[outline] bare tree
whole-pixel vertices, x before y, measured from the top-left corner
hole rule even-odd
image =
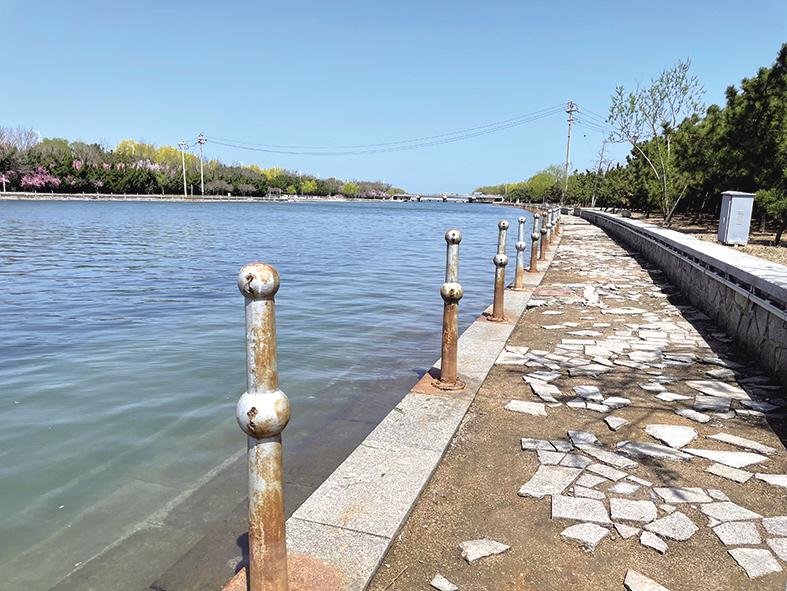
[[[686,191],[687,183],[681,181],[673,159],[673,140],[678,126],[685,118],[699,114],[704,108],[702,101],[704,89],[697,77],[690,74],[690,61],[686,60],[666,69],[646,87],[637,86],[634,91],[627,91],[621,86],[617,87],[613,96],[607,120],[614,129],[610,136],[610,142],[628,142],[636,155],[644,160],[653,172],[658,185],[658,201],[666,223],[670,223],[676,208]]]
[[[21,151],[27,150],[33,147],[39,143],[39,134],[31,128],[27,128],[20,126],[15,127],[5,126],[0,126],[0,144],[12,146]]]

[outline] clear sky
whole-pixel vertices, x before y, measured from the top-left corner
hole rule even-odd
[[[440,0],[267,2],[94,1],[0,0],[3,52],[0,124],[32,126],[44,135],[114,144],[125,137],[167,145],[198,134],[266,144],[341,145],[386,142],[454,131],[534,112],[570,100],[605,115],[614,86],[645,82],[679,59],[689,57],[707,91],[706,102],[722,102],[725,88],[773,62],[781,43],[787,41],[787,0],[714,1],[494,1]],[[206,155],[230,162],[276,166],[324,176],[383,180],[417,192],[469,191],[478,185],[517,180],[565,158],[566,116],[563,112],[530,124],[470,140],[412,151],[350,156],[308,156],[258,153],[207,143]],[[571,164],[577,168],[592,167],[601,143],[599,133],[575,127]],[[620,146],[611,155],[620,158],[627,152]]]

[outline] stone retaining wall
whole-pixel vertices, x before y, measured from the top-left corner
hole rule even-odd
[[[787,386],[787,267],[736,251],[722,245],[702,241],[681,233],[599,211],[584,209],[578,212],[581,217],[602,228],[610,235],[629,245],[662,270],[677,287],[688,297],[692,304],[702,310],[750,353],[753,359]]]

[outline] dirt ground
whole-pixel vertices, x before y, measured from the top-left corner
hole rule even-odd
[[[703,425],[675,415],[675,408],[691,406],[691,402],[663,402],[637,385],[659,374],[678,378],[668,385],[669,391],[694,398],[696,394],[684,380],[708,379],[706,372],[717,367],[694,363],[684,367],[667,367],[662,370],[621,367],[597,377],[569,377],[565,369],[553,383],[562,391],[561,403],[573,397],[572,386],[596,384],[604,395],[630,398],[631,404],[607,414],[562,405],[547,407],[547,417],[507,411],[502,407],[512,399],[539,402],[522,375],[537,370],[519,365],[495,365],[484,383],[447,452],[368,589],[375,591],[431,590],[429,583],[438,572],[462,590],[532,591],[619,590],[629,568],[646,575],[672,591],[785,590],[787,564],[780,562],[782,571],[750,580],[710,527],[698,504],[681,504],[677,507],[700,528],[688,541],[667,540],[668,550],[664,555],[641,545],[637,536],[624,540],[613,528],[592,552],[561,538],[561,531],[577,522],[551,519],[550,496],[539,499],[518,497],[517,491],[540,466],[535,452],[522,450],[519,438],[566,439],[567,430],[592,431],[608,451],[624,439],[657,443],[641,430],[646,424],[663,423],[694,427],[700,435],[689,447],[741,451],[703,436],[726,431],[776,448],[781,451],[749,470],[786,474],[784,414],[715,418]],[[627,303],[663,316],[672,309],[672,322],[688,319],[710,347],[707,352],[745,365],[736,371],[736,382],[762,374],[708,321],[685,303],[673,287],[645,271],[646,265],[602,234],[609,260],[625,260],[629,266],[578,264],[573,259],[582,247],[568,224],[556,260],[534,297],[547,299],[554,293],[569,292],[581,301],[583,285],[648,280],[667,297],[642,297]],[[753,478],[742,485],[706,472],[709,460],[673,461],[637,458],[639,465],[627,473],[653,482],[655,486],[678,486],[722,490],[731,500],[766,517],[787,514],[787,490]],[[607,323],[611,326],[592,328],[606,336],[628,324],[644,322],[639,316],[603,315],[598,307],[567,303],[570,298],[526,311],[520,320],[508,344],[553,352],[568,332]],[[460,557],[459,543],[485,537],[510,545],[510,551],[469,564]],[[613,433],[602,420],[611,414],[630,423]],[[580,325],[562,330],[543,330],[541,326],[567,322]],[[644,487],[628,499],[657,499],[653,493]],[[660,507],[658,517],[665,517],[668,507]],[[769,392],[784,396],[773,384]],[[758,525],[763,538],[770,536]]]
[[[775,232],[759,232],[759,223],[754,223],[749,242],[746,246],[736,247],[731,246],[727,247],[759,257],[778,264],[787,265],[787,235],[783,238],[780,246],[774,246]],[[702,240],[713,242],[717,242],[718,220],[709,220],[706,216],[704,224],[693,223],[694,216],[681,215],[675,217],[670,228],[679,232],[685,233]],[[647,220],[643,213],[633,213],[632,218],[663,226],[663,216],[652,214]]]

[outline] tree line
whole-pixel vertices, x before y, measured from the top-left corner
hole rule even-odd
[[[691,214],[696,222],[719,214],[722,191],[732,190],[756,193],[755,214],[762,229],[768,223],[773,224],[778,245],[787,226],[787,44],[783,44],[772,66],[760,68],[755,75],[727,88],[724,105],[703,106],[703,88],[698,79],[690,73],[690,63],[686,60],[666,69],[648,84],[630,90],[620,87],[614,91],[606,119],[586,115],[585,124],[604,133],[606,142],[625,142],[631,149],[624,162],[612,165],[600,158],[596,167],[582,171],[574,170],[569,176],[565,195],[561,167],[552,166],[523,182],[479,188],[485,192],[505,194],[508,199],[530,201],[562,199],[570,204],[632,209],[663,214],[667,226],[671,224],[676,213]],[[546,188],[541,184],[550,175],[553,184]]]
[[[6,191],[25,191],[71,193],[140,194],[183,194],[183,158],[179,148],[125,140],[112,149],[100,144],[54,138],[40,138],[37,132],[29,128],[0,126],[0,178]],[[205,195],[222,195],[263,196],[273,193],[278,194],[319,196],[340,195],[351,197],[379,198],[404,191],[387,183],[372,181],[352,181],[303,175],[281,168],[262,168],[256,165],[227,165],[216,159],[204,161]],[[199,196],[201,187],[199,155],[186,151],[185,164],[187,193]]]

